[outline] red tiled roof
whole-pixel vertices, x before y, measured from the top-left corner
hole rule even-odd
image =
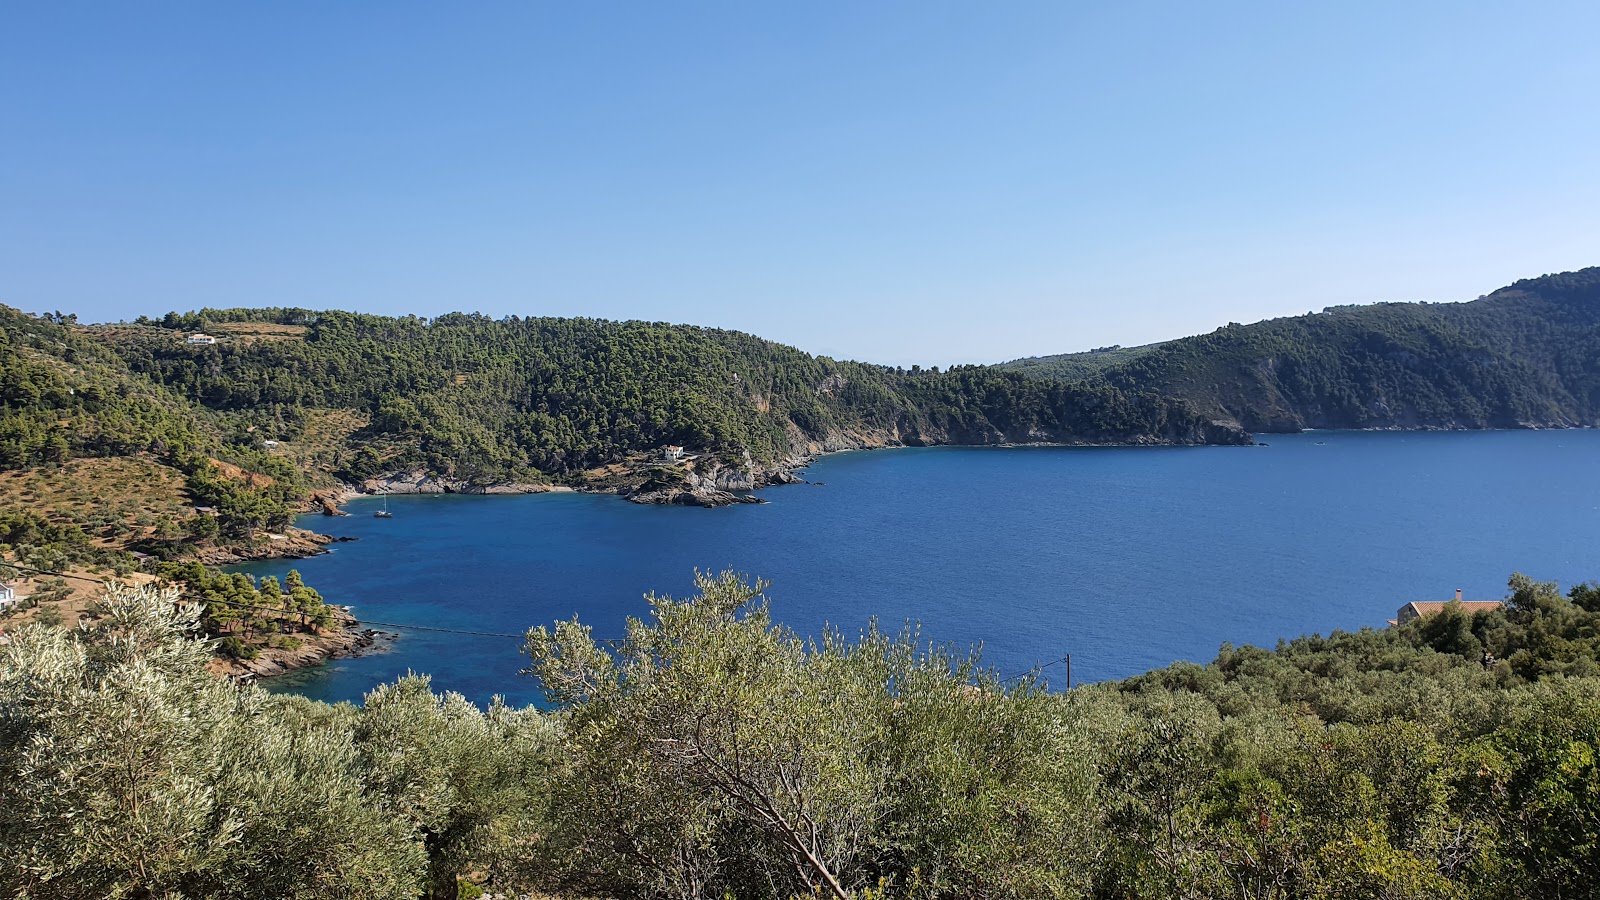
[[[1464,612],[1472,613],[1497,609],[1503,606],[1503,601],[1416,601],[1407,605],[1415,610],[1417,616],[1427,616],[1442,612],[1451,602],[1459,602]]]

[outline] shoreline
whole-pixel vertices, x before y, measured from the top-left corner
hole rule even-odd
[[[326,630],[302,639],[300,645],[294,648],[260,648],[257,659],[215,657],[206,667],[214,674],[240,681],[252,682],[281,676],[317,667],[336,659],[356,658],[389,652],[399,637],[397,633],[362,627],[361,622],[345,607],[335,607],[339,616],[339,622]]]
[[[937,442],[908,443],[858,435],[840,435],[824,442],[809,442],[808,448],[763,466],[733,467],[714,465],[703,474],[688,464],[675,483],[654,485],[637,469],[672,466],[674,462],[641,453],[628,460],[588,472],[593,481],[579,485],[515,482],[470,485],[457,479],[418,472],[398,472],[314,491],[302,504],[303,513],[339,517],[351,515],[340,507],[352,500],[389,494],[410,495],[516,496],[545,493],[609,494],[640,505],[674,505],[713,508],[737,504],[769,502],[753,493],[775,485],[812,483],[800,474],[818,460],[831,455],[860,451],[949,448],[968,449],[1140,449],[1268,446],[1257,437],[1318,433],[1457,433],[1592,430],[1590,425],[1539,425],[1487,428],[1444,426],[1381,426],[1362,428],[1304,428],[1296,430],[1247,432],[1249,443],[1208,443],[1155,439],[1131,441],[1002,441],[979,443]],[[282,546],[263,545],[252,552],[222,551],[201,561],[213,565],[230,565],[262,560],[311,558],[330,552],[328,545],[355,540],[296,527]],[[621,465],[626,471],[607,475],[594,474]]]
[[[1315,433],[1458,433],[1581,430],[1597,427],[1579,424],[1478,428],[1457,425],[1379,426],[1360,428],[1302,428],[1296,430],[1245,432],[1248,442],[1193,442],[1153,438],[1131,441],[1043,440],[966,443],[949,441],[906,443],[897,436],[887,441],[876,435],[839,435],[824,441],[809,442],[807,449],[782,458],[767,466],[729,467],[714,465],[703,475],[688,465],[677,483],[654,485],[636,469],[672,466],[674,462],[641,452],[622,462],[586,472],[593,481],[578,485],[516,482],[470,485],[458,479],[415,472],[397,472],[314,492],[303,502],[304,513],[337,517],[351,515],[339,507],[354,499],[387,495],[415,495],[512,496],[543,493],[610,494],[640,505],[675,505],[711,508],[744,503],[767,503],[753,493],[775,485],[813,483],[798,474],[823,457],[857,451],[949,448],[972,449],[1140,449],[1268,446],[1256,438]],[[310,558],[328,552],[327,544],[351,540],[299,529],[315,547],[287,546],[282,551],[218,558],[216,564],[230,564],[277,558]],[[605,475],[594,474],[619,466],[631,466],[637,470]]]
[[[1338,429],[1331,438],[1327,431],[1303,432],[1297,436],[1285,436],[1279,444],[1285,445],[1290,456],[1274,455],[1278,460],[1293,463],[1294,457],[1313,467],[1306,471],[1316,471],[1324,465],[1313,456],[1323,447],[1312,448],[1315,441],[1326,439],[1330,445],[1341,444],[1350,445],[1371,445],[1379,450],[1385,448],[1398,461],[1411,461],[1405,466],[1425,466],[1436,448],[1477,448],[1478,453],[1487,452],[1494,456],[1493,448],[1510,439],[1512,447],[1527,447],[1531,450],[1553,450],[1561,445],[1572,447],[1588,447],[1583,435],[1596,429],[1581,429],[1585,433],[1567,437],[1558,433],[1567,429],[1541,429],[1557,433],[1526,437],[1457,435],[1465,429],[1429,432],[1420,436],[1397,434],[1389,429]],[[1000,455],[995,455],[994,464],[983,460],[991,455],[962,455],[975,447],[949,447],[951,454],[943,463],[933,463],[934,453],[887,453],[881,456],[863,456],[852,463],[844,455],[819,471],[797,471],[800,476],[845,486],[836,490],[845,490],[845,494],[837,498],[806,492],[784,493],[774,504],[787,500],[792,505],[773,513],[780,519],[786,519],[795,504],[818,509],[819,514],[826,514],[827,508],[861,509],[861,499],[857,496],[859,485],[877,483],[884,466],[897,469],[904,464],[923,472],[923,466],[934,466],[927,471],[939,471],[958,480],[971,480],[962,473],[981,471],[997,466],[1002,472],[1011,471],[1011,464],[1000,460]],[[570,500],[532,501],[527,504],[503,504],[488,506],[462,501],[458,504],[443,503],[463,528],[476,527],[471,521],[483,517],[498,521],[503,516],[520,517],[519,509],[529,509],[548,527],[559,527],[563,519],[586,519],[597,515],[597,522],[616,522],[623,527],[631,527],[635,519],[644,522],[666,522],[666,528],[691,527],[712,528],[712,532],[723,532],[714,520],[682,519],[667,512],[657,515],[647,511],[628,511],[609,500],[580,500],[571,497]],[[1132,466],[1135,472],[1147,467],[1188,469],[1197,466],[1208,468],[1215,466],[1240,472],[1240,479],[1250,479],[1252,471],[1260,464],[1269,464],[1268,456],[1186,455],[1175,453],[1157,453],[1157,455],[1090,455],[1108,461],[1122,460],[1118,468]],[[324,669],[306,668],[308,682],[319,685],[312,690],[321,690],[323,682],[343,684],[348,679],[357,679],[362,671],[403,665],[403,657],[392,660],[376,660],[356,665],[334,665]],[[1034,453],[1035,463],[1018,463],[1037,472],[1065,472],[1078,467],[1071,461],[1075,454],[1059,450],[1053,453]],[[341,560],[342,583],[346,586],[345,596],[363,591],[362,570],[370,570],[370,565],[359,561],[352,571],[344,562],[357,562],[358,557]],[[416,520],[419,532],[426,532],[427,526],[421,518],[432,514],[433,505],[416,500],[400,506],[400,518]],[[912,478],[891,483],[890,493],[874,492],[875,499],[902,503],[894,496],[917,492],[918,479]],[[793,461],[798,464],[850,452],[847,447]],[[400,613],[391,613],[386,621],[417,621],[423,625],[433,625],[427,618],[400,617]],[[371,534],[387,535],[380,522],[371,522]],[[379,557],[387,557],[375,543],[371,548],[354,548],[358,555],[366,549],[379,552]],[[752,525],[774,519],[758,516],[747,520]],[[1012,489],[1000,484],[991,484],[1006,493],[1014,493]],[[397,653],[410,653],[407,642],[398,648]],[[990,445],[975,450],[1000,450],[1004,448]],[[974,504],[983,504],[982,495],[973,495]],[[855,474],[850,477],[844,476],[847,469]],[[1085,463],[1098,468],[1103,463]],[[348,602],[333,596],[335,602]],[[1523,431],[1523,429],[1506,429],[1506,431]],[[845,469],[837,469],[838,464],[843,464]],[[408,527],[414,524],[408,520]]]

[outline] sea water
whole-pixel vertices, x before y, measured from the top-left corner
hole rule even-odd
[[[359,700],[371,687],[411,671],[432,674],[436,689],[458,691],[481,703],[499,693],[515,704],[540,700],[515,637],[531,626],[577,617],[601,637],[620,636],[627,617],[647,615],[646,592],[687,595],[694,571],[731,569],[768,579],[773,616],[805,636],[831,626],[855,635],[874,617],[889,631],[918,621],[924,639],[982,649],[983,659],[1006,676],[1041,664],[1055,686],[1063,685],[1069,653],[1075,681],[1120,678],[1179,660],[1209,661],[1223,641],[1267,646],[1301,634],[1379,627],[1412,599],[1501,598],[1513,570],[1566,584],[1600,577],[1600,431],[1429,433],[1335,432],[1263,437],[1268,446],[1248,448],[933,448],[844,453],[821,458],[805,474],[812,483],[761,490],[768,503],[715,509],[639,506],[605,494],[389,497],[390,519],[376,519],[377,499],[353,501],[349,518],[306,517],[302,526],[355,539],[318,558],[249,565],[242,571],[280,575],[294,567],[331,602],[348,604],[365,620],[496,635],[402,629],[388,653],[341,661],[273,680],[274,687],[328,700]]]

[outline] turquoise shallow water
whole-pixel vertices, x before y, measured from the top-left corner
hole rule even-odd
[[[637,506],[609,496],[558,494],[517,497],[394,497],[392,520],[373,519],[374,499],[353,502],[349,519],[309,518],[305,526],[360,539],[315,559],[241,567],[262,575],[297,568],[333,602],[350,604],[367,619],[469,630],[515,632],[577,614],[601,636],[619,635],[626,616],[644,614],[643,592],[686,593],[694,569],[734,567],[770,579],[775,616],[804,634],[829,623],[854,633],[874,615],[888,625],[919,619],[927,638],[984,648],[985,660],[1007,674],[1071,653],[1077,679],[1119,678],[1180,659],[1209,661],[1222,641],[1267,645],[1298,634],[1383,625],[1405,601],[1448,598],[1458,586],[1471,598],[1500,598],[1512,570],[1566,583],[1600,577],[1600,431],[1411,434],[1338,432],[1269,437],[1260,448],[994,449],[946,448],[847,453],[818,460],[807,476],[826,485],[790,485],[761,492],[771,503],[713,510]],[[513,639],[405,632],[388,654],[337,662],[275,681],[277,687],[322,699],[355,700],[376,684],[414,669],[480,702],[499,692],[517,703],[539,700]]]

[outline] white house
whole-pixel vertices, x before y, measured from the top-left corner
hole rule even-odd
[[[189,336],[185,339],[186,343],[192,345],[211,345],[216,343],[217,339],[213,336],[202,333],[196,333]]]
[[[663,448],[663,456],[669,460],[679,460],[684,454],[684,447],[675,445],[669,445]]]
[[[0,581],[0,608],[3,608],[19,600],[15,593],[14,589],[8,584]]]

